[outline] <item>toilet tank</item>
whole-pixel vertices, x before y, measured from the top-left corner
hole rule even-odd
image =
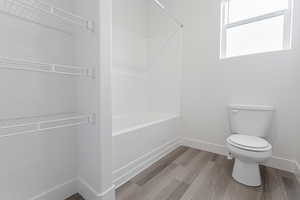
[[[272,106],[250,105],[230,105],[229,108],[230,123],[231,127],[231,132],[234,134],[241,134],[254,136],[261,137],[265,137],[268,133],[271,123],[273,113],[274,109]]]

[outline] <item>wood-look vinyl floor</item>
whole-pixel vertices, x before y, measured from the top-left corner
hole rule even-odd
[[[185,147],[180,147],[148,168],[125,184],[116,190],[116,200],[300,200],[300,185],[295,175],[283,171],[265,167],[261,167],[263,178],[263,185],[259,187],[247,187],[236,182],[232,179],[231,175],[233,164],[233,160],[228,160],[223,156],[218,155]],[[77,194],[65,200],[85,200]]]
[[[233,164],[233,160],[227,160],[226,157],[206,152],[184,147],[180,147],[141,173],[116,190],[116,200],[300,200],[300,185],[296,177],[291,173],[265,167],[261,168],[263,176],[263,185],[259,187],[247,187],[236,182],[232,179],[231,175]]]

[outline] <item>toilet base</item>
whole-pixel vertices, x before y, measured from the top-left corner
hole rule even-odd
[[[236,158],[234,162],[234,166],[232,174],[232,177],[238,182],[248,186],[260,186],[262,182],[261,181],[261,176],[259,166],[259,164],[254,162],[253,163],[245,162],[242,161]]]

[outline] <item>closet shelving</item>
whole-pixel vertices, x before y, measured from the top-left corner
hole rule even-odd
[[[69,114],[64,114],[44,116],[28,118],[23,118],[7,120],[0,120],[0,139],[3,138],[20,135],[28,134],[32,133],[39,132],[61,128],[77,126],[86,124],[90,124],[94,123],[95,115],[93,114],[88,115],[82,114],[71,113]]]
[[[88,31],[93,32],[94,30],[94,21],[82,17],[71,12],[37,0],[0,0],[0,10],[8,15],[12,15],[24,20],[55,29],[56,30],[62,30],[53,26],[36,20],[40,18],[41,13],[44,16],[50,17],[49,23],[56,20],[80,27]],[[89,114],[67,113],[69,114],[62,114],[33,117],[19,118],[4,120],[0,120],[0,139],[9,137],[34,133],[46,133],[44,131],[62,128],[78,126],[86,124],[93,124],[95,120],[95,113]],[[77,66],[46,63],[29,60],[24,60],[12,58],[0,57],[0,69],[18,70],[47,73],[68,75],[69,76],[73,76],[88,77],[94,79],[95,77],[95,72],[94,68],[88,67]]]
[[[47,73],[51,73],[67,75],[72,76],[81,76],[86,77],[95,78],[95,76],[94,69],[92,68],[77,66],[73,66],[56,64],[45,63],[26,60],[15,59],[7,58],[0,57],[0,69],[22,70],[27,71],[43,72]]]
[[[38,14],[42,13],[50,16],[59,20],[79,26],[84,28],[90,31],[94,31],[94,22],[91,20],[86,19],[73,13],[46,3],[42,2],[38,0],[0,0],[3,1],[3,11],[8,13],[11,14],[17,15],[19,17],[26,19],[31,19],[33,14]]]

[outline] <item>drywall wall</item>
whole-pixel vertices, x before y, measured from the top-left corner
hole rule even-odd
[[[229,135],[228,119],[226,110],[226,106],[231,103],[244,104],[263,104],[275,106],[276,110],[272,130],[269,139],[273,145],[273,154],[279,157],[294,160],[299,149],[299,133],[300,127],[299,123],[300,113],[299,107],[300,67],[300,62],[299,58],[300,52],[300,2],[295,0],[295,10],[293,32],[293,49],[286,51],[275,52],[245,56],[221,60],[219,58],[220,24],[220,0],[192,0],[188,1],[176,0],[161,0],[172,13],[182,20],[184,24],[183,65],[182,126],[182,137],[186,137],[192,139],[197,139],[206,142],[223,145],[225,138]]]
[[[149,109],[149,88],[147,72],[148,68],[148,30],[149,20],[148,13],[149,2],[145,0],[113,0],[113,36],[113,49],[112,84],[112,102],[113,116],[116,116],[132,114],[140,112],[147,112]]]
[[[77,0],[75,3],[75,11],[82,15],[94,20],[95,27],[93,32],[77,32],[75,43],[74,60],[76,64],[92,67],[95,71],[95,75],[94,79],[83,79],[78,86],[78,108],[80,112],[87,113],[95,113],[94,122],[91,126],[81,126],[78,132],[77,142],[78,146],[77,175],[79,179],[78,191],[86,200],[114,200],[114,187],[112,184],[112,135],[111,92],[111,75],[110,71],[111,67],[111,28],[112,4],[111,0],[91,0],[87,1]]]
[[[1,199],[18,200],[22,199],[26,200],[49,190],[74,178],[76,173],[76,141],[75,128],[66,128],[46,131],[41,134],[36,133],[9,137],[0,139],[0,155],[1,159],[0,172],[0,189]],[[0,120],[63,113],[76,111],[76,79],[60,75],[24,71],[0,69],[0,90],[1,94],[0,109]],[[25,21],[20,18],[0,12],[1,35],[0,42],[0,57],[4,57],[37,61],[49,63],[66,64],[73,64],[72,56],[73,38],[70,34],[47,27],[36,24],[29,21]],[[72,0],[53,1],[49,0],[48,3],[52,3],[57,6],[72,10]],[[12,6],[13,11],[22,15],[29,15],[34,18],[35,14],[19,10]],[[0,6],[4,2],[8,3],[8,1],[1,1]]]
[[[101,169],[100,156],[100,139],[99,124],[97,120],[92,126],[82,126],[79,128],[77,142],[78,146],[77,175],[81,181],[88,185],[96,191],[100,193],[101,182],[100,167]],[[99,73],[99,50],[98,46],[99,38],[99,27],[98,20],[99,3],[93,0],[85,3],[79,0],[74,2],[75,12],[90,19],[95,19],[95,32],[79,31],[76,32],[76,37],[74,45],[74,64],[81,66],[88,66],[93,68]],[[95,113],[98,120],[99,118],[99,113],[97,112],[99,100],[97,96],[98,94],[99,82],[99,76],[97,72],[97,79],[81,79],[78,85],[78,94],[77,98],[79,112],[84,113]],[[79,188],[80,193],[86,198],[88,198],[86,188]]]
[[[180,97],[182,61],[182,28],[170,16],[166,15],[162,9],[152,0],[149,6],[149,21],[148,54],[148,62],[149,68],[148,73],[150,88],[150,106],[152,111],[157,112],[179,114],[180,110]]]
[[[181,40],[182,42],[181,28],[169,17],[165,15],[161,9],[153,1],[145,0],[113,0],[113,56],[112,79],[112,100],[113,116],[117,117],[119,116],[145,112],[154,112],[179,113],[180,86],[181,62]]]

